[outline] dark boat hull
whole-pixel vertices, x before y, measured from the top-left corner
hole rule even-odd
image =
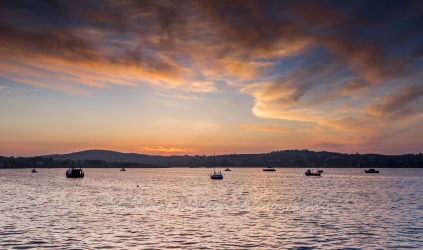
[[[211,176],[210,175],[211,179],[223,179],[223,177],[219,177]]]
[[[71,178],[83,178],[84,176],[84,174],[66,174],[66,177]]]
[[[68,169],[66,172],[66,177],[71,178],[82,178],[84,177],[84,173],[82,169]]]
[[[321,174],[319,173],[305,173],[306,176],[321,176]]]

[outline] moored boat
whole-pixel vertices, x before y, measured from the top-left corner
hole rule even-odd
[[[313,172],[312,170],[308,169],[305,173],[306,176],[319,176],[322,174],[319,172]]]
[[[227,168],[226,167],[225,171],[231,171],[231,169]]]
[[[123,160],[121,157],[121,166],[122,166],[120,170],[121,171],[126,171],[126,170],[123,166]]]
[[[82,169],[80,162],[79,164],[79,168],[75,167],[74,163],[72,162],[71,166],[66,172],[66,177],[71,178],[82,178],[84,177],[84,173]]]
[[[263,167],[263,171],[276,171],[276,169],[273,169],[275,168],[268,166],[270,167],[264,168]]]
[[[211,179],[223,179],[223,174],[222,176],[221,171],[217,172],[215,170],[215,154],[214,157],[214,164],[213,169],[214,167],[214,172],[211,176],[210,174]]]
[[[223,179],[223,174],[222,176],[221,171],[217,172],[214,172],[211,176],[210,174],[211,179]]]
[[[32,169],[31,172],[33,173],[37,173],[37,170],[36,169]]]
[[[367,169],[369,170],[364,170],[366,174],[367,173],[379,173],[379,171],[374,169]]]

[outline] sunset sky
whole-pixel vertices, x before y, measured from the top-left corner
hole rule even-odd
[[[367,153],[398,154],[423,152],[423,1],[238,1],[228,0],[168,1],[164,0],[92,1],[78,0],[42,1],[0,0],[0,156],[29,156],[97,149],[160,155],[184,155],[262,153],[275,150],[296,149],[322,150],[347,153]]]

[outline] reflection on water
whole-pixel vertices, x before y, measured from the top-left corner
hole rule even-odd
[[[209,176],[211,169],[174,168],[170,169],[127,169],[126,173],[115,169],[85,169],[85,179],[71,179],[65,177],[65,169],[39,169],[35,175],[27,169],[15,170],[0,170],[1,201],[0,206],[0,248],[20,249],[58,247],[68,249],[107,248],[160,248],[211,249],[260,247],[265,248],[321,248],[325,249],[354,248],[384,248],[423,247],[423,204],[421,200],[423,193],[423,169],[381,169],[381,174],[365,174],[362,169],[326,169],[323,177],[305,177],[303,169],[279,169],[275,172],[264,172],[259,168],[233,168],[231,172],[224,172],[224,180],[212,180]]]

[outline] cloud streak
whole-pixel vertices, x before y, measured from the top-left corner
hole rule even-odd
[[[178,148],[172,147],[154,146],[147,146],[143,147],[138,147],[138,150],[142,151],[155,152],[174,153],[179,153],[183,152],[190,153],[195,153],[196,151],[195,149],[191,148]]]
[[[254,130],[270,132],[283,133],[289,133],[290,131],[290,129],[284,129],[276,127],[261,126],[255,125],[245,125],[241,127],[247,130]]]

